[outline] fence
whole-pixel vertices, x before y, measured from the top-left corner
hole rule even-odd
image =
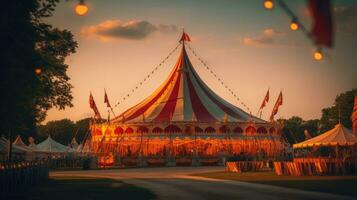
[[[93,159],[97,159],[94,157],[78,157],[74,158],[70,157],[61,157],[57,158],[52,158],[48,159],[49,168],[52,170],[56,170],[75,169],[89,169],[90,167],[90,165]]]
[[[7,199],[3,198],[15,193],[24,188],[28,186],[37,184],[48,179],[49,175],[49,170],[47,162],[21,162],[19,163],[5,163],[7,164],[0,163],[0,199]]]
[[[274,166],[275,172],[278,175],[304,176],[323,175],[357,175],[357,158],[348,158],[344,159],[330,158],[298,158],[291,162],[274,162]]]
[[[271,169],[270,165],[271,165],[269,161],[237,161],[233,162],[226,162],[226,171],[231,172],[239,172],[237,173],[246,172],[253,172],[265,170],[269,170]]]

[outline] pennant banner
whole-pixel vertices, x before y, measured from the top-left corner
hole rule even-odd
[[[270,117],[270,120],[273,121],[274,119],[274,117],[277,113],[279,109],[279,108],[283,103],[283,101],[282,92],[280,92],[279,96],[276,102]]]
[[[269,100],[269,89],[266,94],[260,107],[260,110],[264,108],[268,102]]]
[[[94,112],[95,114],[95,118],[98,119],[102,119],[98,109],[94,100],[92,93],[90,93],[89,101],[90,107]]]

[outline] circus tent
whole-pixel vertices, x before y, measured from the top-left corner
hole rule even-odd
[[[339,123],[332,129],[320,135],[310,139],[297,144],[293,144],[293,148],[302,148],[314,146],[338,146],[336,145],[343,146],[348,146],[353,145],[357,143],[357,138],[356,136],[352,134],[352,131],[348,129],[341,124]]]
[[[230,155],[242,153],[254,156],[260,152],[270,157],[277,156],[281,153],[283,147],[278,125],[258,118],[218,96],[200,77],[190,61],[187,50],[188,49],[195,55],[191,47],[185,41],[181,41],[181,49],[176,63],[167,78],[155,92],[141,102],[125,111],[108,122],[94,122],[91,126],[91,150],[102,158],[112,161],[115,156],[136,158],[144,156],[169,157],[189,156],[212,157],[216,159],[220,155]]]
[[[9,147],[9,143],[7,139],[2,136],[0,138],[0,162],[5,161],[7,159]],[[18,156],[24,157],[25,156],[27,157],[29,153],[33,153],[29,151],[16,145],[13,145],[12,148],[12,154],[17,157]]]
[[[73,137],[73,138],[68,146],[69,147],[76,150],[78,149],[79,145],[75,137]]]
[[[61,144],[52,139],[49,135],[48,138],[42,142],[36,145],[37,149],[44,152],[53,153],[58,153],[73,152],[73,148],[72,150],[71,148]]]
[[[255,122],[264,123],[265,121],[251,115],[239,108],[233,105],[217,95],[214,91],[210,89],[200,77],[192,65],[190,60],[187,54],[185,44],[183,44],[177,62],[166,81],[151,95],[140,103],[134,106],[123,113],[113,120],[113,122],[123,122],[127,123],[138,122],[142,122],[144,118],[146,122],[157,122],[180,121],[190,121],[194,120],[200,122],[213,122],[222,121],[226,118],[227,122],[239,122],[251,120]]]
[[[13,147],[16,147],[23,150],[27,152],[31,152],[35,151],[35,149],[28,146],[24,143],[20,136],[17,136],[17,137],[13,143]]]

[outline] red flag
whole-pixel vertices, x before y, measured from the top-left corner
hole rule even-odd
[[[324,45],[328,47],[332,47],[333,45],[333,26],[332,17],[331,4],[330,0],[309,0],[309,7],[311,12],[314,19],[313,27],[311,33],[313,38],[316,45]]]
[[[265,96],[261,105],[260,110],[264,108],[268,102],[269,100],[269,88]]]
[[[191,41],[189,35],[185,32],[183,30],[182,38],[181,36],[180,42],[183,42],[181,41],[186,42],[190,42]]]
[[[270,117],[271,122],[272,121],[274,120],[274,116],[277,114],[279,107],[279,106],[283,105],[283,101],[282,92],[280,92],[279,96],[276,102]]]
[[[105,92],[104,99],[104,104],[105,102],[108,108],[111,108],[111,106],[109,102],[109,99],[105,90],[103,91]]]
[[[90,108],[94,111],[95,115],[95,118],[98,119],[102,119],[98,109],[95,102],[93,97],[91,92],[90,95],[89,100]]]
[[[356,94],[354,102],[354,106],[353,111],[351,116],[352,124],[352,132],[356,134],[357,134],[357,96]]]

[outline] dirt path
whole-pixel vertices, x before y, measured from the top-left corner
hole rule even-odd
[[[109,178],[121,180],[127,183],[134,184],[138,186],[146,188],[154,192],[157,196],[159,200],[173,199],[178,200],[182,199],[186,200],[217,199],[262,199],[267,200],[271,199],[277,200],[296,199],[322,199],[326,200],[331,199],[354,199],[348,197],[335,195],[324,193],[311,192],[273,186],[256,184],[234,181],[222,180],[190,176],[190,174],[218,171],[222,171],[223,167],[173,167],[171,168],[151,168],[129,169],[105,170],[77,171],[53,172],[52,171],[51,176],[77,176]]]

